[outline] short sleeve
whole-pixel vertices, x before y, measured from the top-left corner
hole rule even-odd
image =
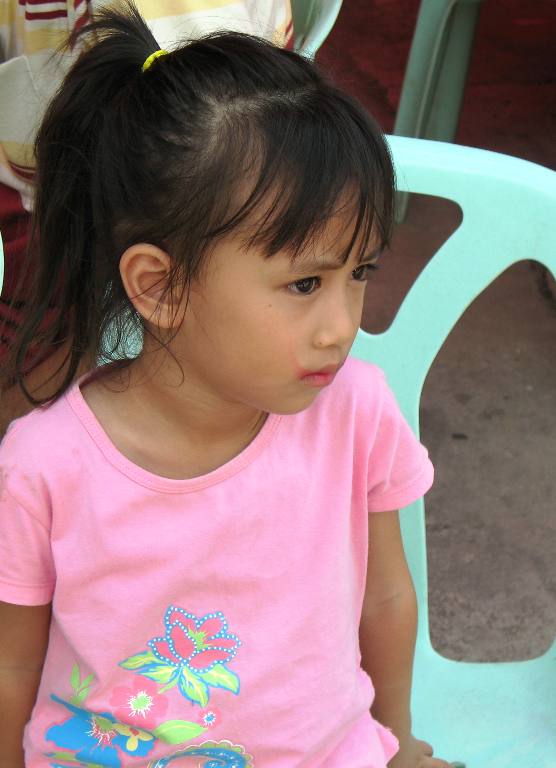
[[[52,599],[55,577],[50,541],[50,531],[47,524],[14,497],[8,486],[5,468],[1,468],[2,486],[0,497],[0,600],[8,603],[31,606],[47,604]],[[10,478],[10,485],[14,485],[18,482]]]
[[[380,406],[375,439],[370,453],[368,469],[368,512],[386,511],[403,508],[423,496],[433,483],[434,470],[426,449],[418,440],[401,412],[393,394],[381,371],[380,380],[381,391],[379,396]]]

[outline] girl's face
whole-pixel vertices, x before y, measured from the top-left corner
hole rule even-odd
[[[307,407],[324,387],[330,384],[348,354],[361,320],[366,279],[377,254],[371,254],[359,263],[354,255],[343,266],[338,260],[351,235],[344,222],[333,219],[322,235],[292,263],[289,253],[282,252],[266,259],[258,249],[244,250],[238,241],[230,238],[220,242],[210,257],[202,277],[192,287],[183,323],[170,346],[183,369],[186,383],[191,383],[223,401],[245,405],[264,412],[295,413]]]

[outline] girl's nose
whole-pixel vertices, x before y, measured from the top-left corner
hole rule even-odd
[[[334,347],[345,349],[351,345],[359,325],[361,312],[352,303],[348,302],[347,297],[340,301],[330,302],[323,306],[318,319],[318,324],[314,336],[314,345],[319,348]]]

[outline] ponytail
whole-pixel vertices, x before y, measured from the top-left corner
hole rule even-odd
[[[60,345],[68,351],[56,374],[63,375],[53,395],[58,396],[71,384],[84,357],[95,359],[99,356],[99,329],[110,324],[111,317],[132,319],[129,301],[119,286],[118,260],[107,258],[106,247],[113,213],[99,177],[107,163],[120,163],[107,118],[111,106],[133,81],[141,79],[143,62],[159,47],[154,37],[132,3],[127,3],[125,12],[116,13],[105,10],[91,23],[71,37],[67,47],[73,47],[80,37],[96,42],[77,59],[48,108],[35,140],[36,174],[36,194],[27,262],[38,266],[22,324],[17,335],[6,377],[17,382],[31,403],[38,404],[51,398],[35,399],[26,386],[27,360],[40,361]],[[121,322],[113,327],[119,332],[111,343],[116,347],[124,330]],[[28,268],[24,272],[26,281],[30,277]],[[26,293],[24,284],[19,291]]]

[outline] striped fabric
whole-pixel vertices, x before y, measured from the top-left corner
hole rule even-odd
[[[77,52],[54,58],[53,53],[65,40],[70,32],[84,24],[95,10],[107,2],[102,0],[0,0],[0,109],[0,182],[21,193],[24,208],[31,208],[31,181],[33,170],[32,145],[35,132],[48,102]],[[289,0],[146,0],[136,0],[139,9],[150,25],[161,47],[171,47],[178,40],[222,29],[231,29],[258,34],[285,46],[293,38]]]

